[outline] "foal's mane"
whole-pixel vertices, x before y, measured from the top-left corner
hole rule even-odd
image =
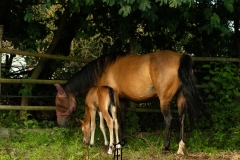
[[[72,76],[70,78],[63,86],[64,89],[67,94],[70,93],[82,93],[88,91],[91,87],[95,86],[99,79],[102,75],[107,67],[108,67],[112,64],[119,58],[126,56],[126,53],[116,53],[112,54],[107,54],[103,55],[92,61],[86,65],[79,71]]]

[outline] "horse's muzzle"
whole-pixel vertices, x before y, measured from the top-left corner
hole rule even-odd
[[[57,122],[60,127],[67,127],[69,123],[68,118],[66,117],[61,116],[57,116]]]

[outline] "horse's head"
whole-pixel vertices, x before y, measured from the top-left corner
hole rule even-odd
[[[54,84],[58,92],[57,93],[55,101],[56,108],[57,122],[59,126],[64,127],[68,125],[70,116],[71,116],[73,111],[75,111],[76,107],[76,102],[74,94],[71,94],[71,93],[67,95],[62,87],[58,84]]]
[[[90,126],[88,122],[85,122],[86,120],[87,119],[81,120],[77,118],[76,117],[76,121],[80,123],[82,131],[84,136],[83,141],[85,144],[89,144],[88,143],[90,139]]]

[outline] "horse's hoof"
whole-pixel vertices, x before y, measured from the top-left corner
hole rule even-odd
[[[185,151],[184,147],[185,149],[185,143],[181,140],[179,144],[179,148],[178,149],[177,154],[182,155],[184,155],[184,149]]]
[[[180,155],[184,155],[184,152],[181,150],[180,152],[178,149],[177,154]]]
[[[165,154],[169,153],[169,148],[164,147],[163,149],[162,147],[162,153]]]
[[[121,144],[117,144],[116,147],[118,149],[122,148],[121,147]]]
[[[93,146],[93,144],[88,145],[92,148]]]
[[[115,152],[115,156],[121,156],[121,148],[119,148],[117,149],[116,147]]]
[[[112,152],[113,152],[111,148],[109,148],[107,152],[108,154],[112,154]]]

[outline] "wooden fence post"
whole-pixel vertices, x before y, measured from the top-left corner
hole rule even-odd
[[[2,47],[2,42],[3,32],[4,28],[3,27],[5,26],[1,25],[0,26],[0,50]],[[0,53],[0,78],[1,80],[2,68],[2,53]],[[0,106],[2,103],[1,104],[2,100],[2,89],[1,91],[2,87],[1,82],[0,84]],[[0,113],[1,115],[1,110]]]
[[[0,48],[2,48],[2,44],[3,30],[3,25],[0,25]],[[0,77],[1,79],[2,69],[2,53],[0,53]],[[0,86],[0,105],[1,103],[1,94],[2,96],[1,89],[1,83]]]

